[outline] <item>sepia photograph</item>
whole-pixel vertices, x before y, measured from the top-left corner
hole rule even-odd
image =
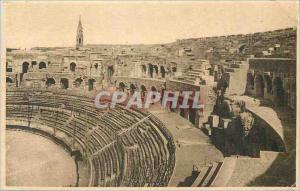
[[[1,4],[1,173],[0,185],[2,190],[104,190],[116,188],[124,190],[147,190],[151,188],[167,190],[206,190],[210,187],[227,190],[238,189],[248,189],[299,190],[299,125],[297,121],[299,76],[299,4],[298,0],[284,1],[75,1],[25,1],[3,0]]]

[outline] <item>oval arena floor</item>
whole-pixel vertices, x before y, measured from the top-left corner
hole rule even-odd
[[[35,186],[42,187],[44,186],[51,187],[71,186],[76,184],[76,167],[74,161],[66,151],[61,147],[50,140],[41,136],[23,131],[9,130],[6,133],[6,159],[7,163],[6,167],[7,169],[6,180],[8,186]]]

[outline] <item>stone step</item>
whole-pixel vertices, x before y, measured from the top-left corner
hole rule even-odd
[[[203,167],[200,172],[200,173],[194,182],[191,186],[192,187],[198,187],[203,179],[208,169],[208,167]]]
[[[230,64],[230,68],[240,68],[240,64]]]
[[[212,179],[214,174],[217,169],[218,165],[218,163],[214,163],[212,167],[211,166],[210,170],[204,180],[204,181],[201,182],[200,187],[205,187],[209,186],[209,184],[208,186],[209,182],[211,182],[211,177]]]
[[[193,68],[192,71],[199,72],[203,72],[203,69],[201,69]]]
[[[187,75],[198,75],[199,76],[204,74],[202,72],[194,71],[189,71],[188,70]]]
[[[225,72],[231,72],[229,73],[234,72],[235,72],[235,69],[233,68],[225,68]]]
[[[194,80],[198,77],[192,76],[188,76],[190,75],[186,76],[183,78],[188,79]]]
[[[199,77],[198,78],[201,76],[203,75],[201,74],[193,74],[189,73],[191,74],[187,74],[187,76],[195,77]]]
[[[195,84],[195,81],[194,80],[190,80],[187,79],[183,81],[191,84]]]

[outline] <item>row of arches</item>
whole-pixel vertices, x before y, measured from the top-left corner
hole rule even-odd
[[[61,78],[60,81],[60,88],[63,89],[67,89],[71,86],[70,85],[69,79],[65,78]],[[88,90],[90,91],[94,89],[95,88],[95,84],[96,80],[92,78],[90,80],[89,78],[87,82],[88,86]],[[55,85],[56,83],[55,79],[53,78],[47,78],[46,82],[46,86],[47,88]],[[82,86],[82,82],[83,82],[82,78],[78,78],[76,79],[75,79],[73,83],[76,88],[78,88]]]
[[[264,75],[260,74],[253,75],[252,73],[248,73],[247,76],[247,91],[254,95],[254,96],[262,98],[266,98],[269,95],[274,96],[279,106],[280,105],[285,105],[286,99],[286,90],[284,89],[283,80],[279,77],[273,77],[273,75],[265,74]]]
[[[147,90],[146,86],[142,84],[142,86],[141,84],[139,88],[138,85],[136,85],[132,83],[129,86],[129,87],[125,85],[125,83],[124,82],[120,82],[118,85],[119,90],[123,91],[128,90],[129,90],[132,95],[135,91],[139,91],[143,93],[147,92]],[[150,91],[157,91],[157,88],[155,86],[151,86],[150,89]]]
[[[23,62],[22,67],[22,73],[27,73],[29,69],[30,64],[28,63],[30,62]],[[43,62],[39,62],[38,66],[38,70],[39,69],[47,68],[47,64],[46,63],[42,61]],[[34,61],[32,61],[32,63],[31,67],[34,67],[32,66],[36,64],[36,62]]]
[[[109,65],[106,70],[107,74],[106,73],[108,81],[111,81],[111,79],[115,71],[114,72],[114,67],[113,65]],[[69,66],[70,71],[72,72],[76,72],[77,68],[77,66],[75,62],[71,62]],[[97,70],[99,66],[98,63],[95,63],[94,66],[95,69]]]
[[[75,62],[71,62],[69,66],[70,71],[75,72],[77,68],[77,66]],[[108,75],[112,76],[114,72],[114,70],[113,65],[111,65],[107,67],[107,71]],[[99,68],[99,64],[97,63],[95,63],[94,66],[95,69],[98,69]]]
[[[164,93],[164,88],[160,89],[159,89],[155,86],[148,86],[148,88],[143,84],[138,85],[133,83],[129,83],[127,86],[124,82],[119,82],[118,84],[118,88],[119,90],[125,92],[123,91],[129,92],[127,93],[131,95],[136,91],[137,91],[141,93],[142,100],[145,98],[148,92],[148,91],[159,92],[160,92],[162,96]],[[199,117],[197,114],[198,110],[196,109],[191,108],[185,109],[174,109],[170,108],[170,111],[174,112],[178,112],[178,113],[181,117],[185,118],[191,122],[192,124],[197,125],[197,117]],[[162,101],[162,98],[161,99]]]
[[[27,73],[29,69],[30,66],[29,62],[23,62],[22,67],[22,73]],[[69,66],[70,71],[75,72],[77,66],[75,62],[71,62]],[[47,68],[47,64],[43,61],[38,63],[38,69],[40,69]],[[110,66],[108,67],[108,71],[112,71],[113,74],[113,68],[114,67]],[[99,66],[98,63],[95,63],[94,66],[95,69],[98,69]],[[32,61],[32,63],[31,68],[32,66],[37,64],[36,61]]]
[[[168,72],[170,72],[168,68],[167,69],[163,66],[154,65],[150,63],[147,65],[141,65],[142,73],[147,76],[151,78],[159,77],[161,78],[165,78]],[[177,72],[177,67],[173,66],[171,69],[172,74],[173,73]]]

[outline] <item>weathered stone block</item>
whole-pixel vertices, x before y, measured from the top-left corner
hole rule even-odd
[[[231,119],[222,118],[221,120],[220,118],[220,122],[219,126],[225,129],[227,129],[230,125],[232,121]]]
[[[205,122],[203,130],[204,132],[205,133],[209,136],[213,135],[212,134],[212,130],[210,124],[206,123]]]
[[[218,127],[219,125],[219,116],[215,115],[210,115],[208,118],[208,122],[212,128]]]

